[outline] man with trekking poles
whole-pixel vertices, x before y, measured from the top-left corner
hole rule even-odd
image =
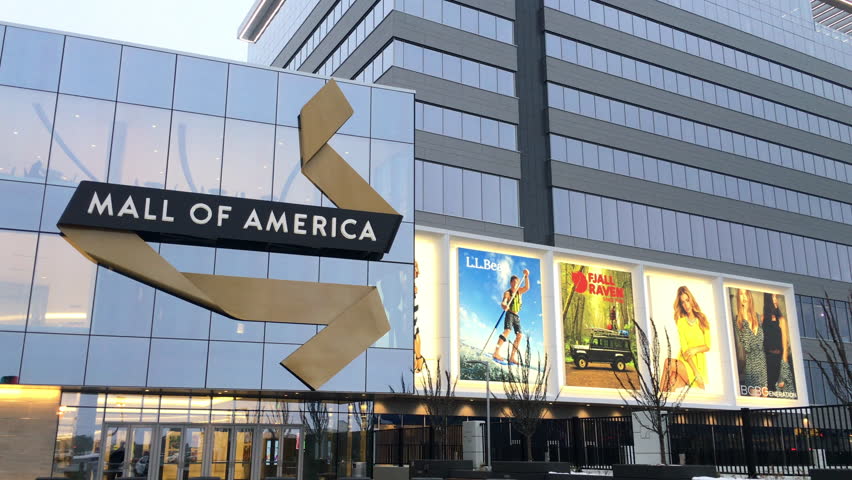
[[[522,306],[522,295],[529,290],[529,269],[523,269],[523,284],[517,276],[513,275],[510,279],[510,288],[504,292],[501,304],[505,316],[503,333],[498,337],[497,345],[492,357],[493,361],[502,365],[518,365],[520,362],[520,353],[519,349],[521,340],[523,335],[521,328],[519,313]],[[511,344],[508,360],[500,355],[500,349],[507,340],[512,330],[514,330],[515,336],[514,340]]]

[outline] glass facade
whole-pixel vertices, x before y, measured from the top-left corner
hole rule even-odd
[[[804,172],[826,178],[852,184],[852,164],[764,140],[730,130],[645,108],[640,106],[548,82],[548,105],[553,108],[661,136],[689,143],[703,147]]]
[[[575,191],[553,188],[555,233],[706,259],[845,282],[852,282],[852,246],[708,217]],[[610,222],[600,222],[604,217]]]
[[[0,259],[3,287],[0,294],[1,376],[18,377],[23,384],[230,389],[305,388],[277,363],[316,333],[317,326],[234,321],[92,264],[59,235],[55,225],[77,183],[86,180],[257,199],[332,206],[300,172],[297,113],[324,83],[325,79],[45,32],[8,27],[0,60],[0,217]],[[392,325],[391,331],[325,387],[348,392],[385,391],[409,371],[406,363],[387,359],[412,356],[411,295],[413,276],[414,149],[414,106],[413,93],[344,83],[342,89],[357,113],[329,143],[405,217],[395,245],[382,262],[364,262],[164,244],[150,244],[181,271],[317,282],[339,281],[378,287]]]
[[[664,68],[563,37],[546,33],[547,55],[572,63],[698,100],[704,102],[825,137],[848,144],[852,144],[852,126],[729,88],[672,70]],[[676,30],[674,34],[676,43],[685,42],[685,34]]]
[[[836,222],[852,225],[852,204],[787,189],[673,162],[562,136],[550,134],[551,159],[558,161],[694,191]]]
[[[687,31],[664,24],[591,0],[545,0],[545,5],[571,15],[671,48],[754,75],[769,81],[775,82],[852,107],[852,89],[843,86],[812,75],[807,72],[790,68],[784,65],[772,62],[741,50],[697,36]],[[684,41],[675,43],[675,31]]]

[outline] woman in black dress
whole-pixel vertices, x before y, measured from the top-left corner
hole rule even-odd
[[[763,312],[763,330],[764,334],[763,343],[766,358],[767,384],[769,391],[775,391],[784,388],[785,384],[783,380],[779,380],[782,363],[789,361],[788,334],[786,319],[781,310],[779,295],[770,293],[764,293]]]

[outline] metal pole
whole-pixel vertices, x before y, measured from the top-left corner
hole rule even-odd
[[[490,450],[491,430],[491,421],[490,398],[491,394],[490,389],[490,363],[486,363],[487,380],[486,383],[487,394],[486,399],[486,419],[487,423],[486,444],[486,458],[488,471],[491,471],[491,454]]]

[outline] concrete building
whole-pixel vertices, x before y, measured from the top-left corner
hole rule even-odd
[[[258,2],[259,15],[247,18],[240,32],[250,44],[249,61],[285,68],[408,88],[416,91],[416,225],[782,282],[794,285],[812,402],[831,403],[834,399],[807,354],[821,355],[814,339],[827,334],[819,298],[829,294],[848,342],[852,249],[852,43],[848,34],[851,7],[846,2],[738,0],[670,0],[639,2],[616,0],[457,0],[292,0],[285,2]]]
[[[518,359],[510,346],[530,341],[532,352],[555,360],[546,380],[552,418],[617,415],[623,412],[616,377],[633,371],[636,327],[648,328],[651,317],[678,342],[671,360],[683,382],[697,383],[686,404],[696,408],[784,407],[835,402],[809,353],[820,356],[816,338],[827,333],[819,298],[828,293],[847,342],[852,331],[847,302],[852,282],[852,60],[845,2],[742,0],[257,0],[236,35],[251,43],[247,64],[12,25],[0,25],[0,320],[0,471],[0,480],[50,475],[88,480],[133,475],[162,480],[204,475],[253,480],[276,476],[305,479],[357,476],[380,455],[370,432],[384,427],[425,425],[424,411],[416,399],[400,397],[438,358],[459,383],[457,394],[465,400],[454,421],[485,418],[486,381]],[[187,274],[371,287],[378,291],[391,329],[315,392],[278,363],[321,335],[323,325],[233,319],[93,263],[61,236],[57,223],[81,181],[214,195],[217,202],[255,199],[319,208],[336,206],[303,171],[300,111],[334,76],[354,113],[327,144],[403,218],[391,249],[380,261],[181,244],[177,237],[149,243],[156,253]],[[758,339],[776,336],[777,348]]]

